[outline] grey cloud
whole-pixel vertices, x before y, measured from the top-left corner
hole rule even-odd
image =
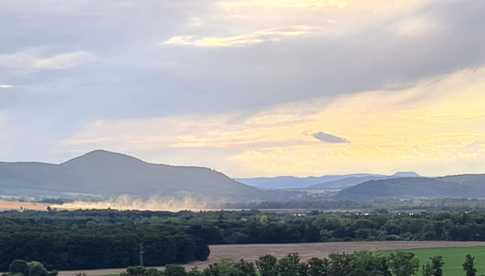
[[[57,139],[67,137],[86,122],[98,119],[115,119],[204,113],[237,112],[247,114],[266,109],[277,104],[321,98],[327,98],[364,91],[409,86],[419,81],[464,69],[480,67],[485,63],[485,30],[482,26],[485,15],[485,1],[435,1],[411,13],[379,22],[360,32],[340,36],[316,35],[258,43],[243,47],[214,48],[194,47],[160,47],[159,43],[178,35],[194,34],[200,36],[236,36],[247,32],[222,23],[196,28],[190,25],[191,18],[210,16],[213,1],[196,0],[170,1],[149,0],[145,1],[86,0],[56,1],[2,0],[0,4],[0,26],[10,26],[0,32],[0,56],[28,52],[44,59],[68,53],[89,53],[99,58],[96,62],[90,62],[64,70],[35,70],[26,72],[17,68],[0,67],[1,82],[15,85],[14,93],[0,93],[0,108],[12,128],[11,133],[21,133],[7,145],[16,152],[35,153],[40,148],[48,149]],[[434,19],[438,27],[423,35],[401,35],[389,27],[414,17]],[[48,132],[48,138],[39,139],[35,146],[26,138]],[[51,68],[58,63],[51,60],[43,65]]]
[[[323,132],[318,132],[311,135],[313,136],[313,137],[324,143],[339,144],[349,144],[350,142],[350,141],[344,138],[338,136]]]

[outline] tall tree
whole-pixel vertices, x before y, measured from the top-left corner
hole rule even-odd
[[[397,276],[406,276],[415,275],[419,268],[419,261],[412,252],[398,252],[390,255],[390,267],[393,273]]]
[[[270,255],[266,255],[262,257],[261,257],[256,261],[256,265],[261,275],[262,276],[276,276],[278,275],[277,264],[277,260],[274,256]]]
[[[443,276],[443,267],[444,263],[443,258],[442,256],[435,256],[431,258],[431,266],[432,276]]]
[[[477,271],[474,264],[475,258],[472,256],[468,254],[467,254],[465,258],[465,261],[463,265],[463,268],[466,273],[466,276],[476,276],[476,273]]]

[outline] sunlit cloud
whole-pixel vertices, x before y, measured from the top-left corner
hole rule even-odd
[[[464,71],[431,81],[424,81],[416,86],[391,93],[387,91],[370,91],[361,94],[340,97],[328,105],[315,100],[302,103],[296,108],[286,105],[253,115],[240,121],[237,114],[141,119],[92,122],[74,136],[63,141],[61,149],[82,152],[99,147],[140,154],[153,162],[185,164],[196,164],[217,168],[234,176],[275,175],[282,174],[307,175],[319,175],[325,173],[371,172],[390,173],[396,170],[416,171],[425,174],[442,174],[483,171],[484,156],[477,153],[482,152],[485,139],[485,112],[481,104],[485,101],[485,68],[475,71]],[[344,138],[316,130],[327,130],[353,138],[351,143]],[[327,143],[345,143],[345,147],[331,147]],[[168,159],[166,152],[172,153]]]
[[[485,2],[469,0],[459,1],[320,0],[98,1],[93,0],[69,1],[46,0],[41,3],[33,1],[0,1],[0,24],[7,27],[1,31],[0,73],[2,84],[0,95],[0,134],[0,160],[25,160],[60,161],[98,147],[136,155],[153,162],[208,166],[238,176],[289,174],[302,175],[359,171],[389,173],[398,170],[415,170],[425,175],[484,171],[485,116],[483,112],[485,72],[481,67],[485,64],[483,28],[479,25],[485,13]],[[321,131],[352,141],[339,145],[325,143],[311,135]]]
[[[351,1],[347,0],[246,0],[244,1],[238,0],[234,1],[225,1],[221,3],[225,6],[233,8],[238,7],[260,7],[258,8],[267,7],[276,8],[281,7],[302,8],[331,7],[340,8],[344,8],[348,6]]]
[[[239,35],[215,37],[198,37],[189,35],[187,36],[174,36],[162,43],[162,45],[188,46],[203,47],[230,47],[245,46],[253,44],[257,44],[267,42],[273,42],[308,35],[316,32],[319,29],[306,26],[293,26],[295,27],[262,30],[247,34]]]
[[[5,84],[0,84],[0,89],[7,89],[15,87],[13,85]]]

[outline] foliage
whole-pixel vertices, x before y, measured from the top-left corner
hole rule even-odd
[[[274,256],[268,255],[264,255],[266,256],[261,257],[256,261],[256,265],[258,269],[260,272],[261,276],[275,276],[278,274],[277,267],[277,260]]]
[[[100,211],[86,211],[82,212],[28,212],[22,213],[12,212],[0,213],[0,272],[8,269],[11,262],[16,259],[38,260],[44,264],[50,269],[55,268],[60,270],[71,269],[105,268],[114,267],[125,267],[139,264],[141,244],[143,247],[144,265],[157,266],[173,263],[184,263],[196,260],[206,260],[209,254],[209,247],[205,240],[190,233],[189,225],[168,223],[157,219],[153,214],[149,217],[132,212]],[[40,269],[36,268],[36,273],[42,273]]]
[[[419,261],[412,252],[398,252],[390,255],[390,265],[391,269],[395,276],[404,276],[415,275],[419,268]]]
[[[301,260],[298,254],[294,253],[288,255],[278,260],[270,254],[259,258],[255,263],[242,260],[238,262],[233,262],[229,260],[224,260],[210,265],[206,268],[202,270],[195,268],[188,272],[182,267],[175,267],[169,266],[163,271],[147,274],[147,270],[143,271],[145,276],[151,275],[164,276],[257,276],[261,275],[286,276],[337,276],[341,275],[350,276],[393,276],[389,264],[391,256],[387,256],[369,252],[358,252],[350,254],[334,254],[325,259],[312,258],[306,262]],[[413,267],[414,258],[404,258],[399,259],[401,265],[405,267]],[[128,268],[126,276],[138,276],[130,272],[140,271],[139,269]],[[409,273],[407,276],[414,275]]]
[[[433,276],[442,276],[443,274],[443,267],[444,263],[443,258],[442,256],[435,256],[431,258],[431,271]]]
[[[9,266],[9,273],[6,275],[35,276],[57,276],[57,271],[48,271],[45,267],[41,262],[35,261],[28,262],[24,260],[14,260]]]
[[[466,274],[466,276],[475,276],[477,272],[477,271],[474,264],[475,260],[475,258],[469,254],[467,254],[465,258],[465,261],[463,265],[463,268]]]
[[[38,260],[44,264],[47,269],[79,269],[135,266],[140,263],[139,248],[143,245],[144,266],[157,266],[175,263],[185,263],[196,260],[206,260],[210,254],[208,244],[257,243],[291,243],[300,242],[378,240],[439,240],[462,241],[485,240],[485,212],[479,211],[426,213],[398,212],[393,213],[383,210],[365,213],[354,212],[326,213],[317,211],[305,213],[269,213],[257,211],[183,212],[174,213],[165,212],[100,210],[82,211],[54,211],[48,212],[27,211],[23,212],[0,212],[0,271],[8,270],[10,263],[15,259]],[[314,273],[321,270],[331,275],[333,268],[325,264],[314,263],[291,271],[307,270]],[[270,259],[254,263],[264,276],[274,276],[277,271],[270,270],[274,267]],[[341,267],[340,271],[345,271],[354,265],[345,256],[337,255],[333,261]],[[374,267],[390,266],[395,273],[399,273],[399,268],[392,266],[393,262],[383,263],[383,260],[368,259],[366,265]]]

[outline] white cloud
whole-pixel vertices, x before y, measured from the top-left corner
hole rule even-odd
[[[79,66],[88,62],[94,59],[93,55],[86,52],[81,51],[77,52],[67,53],[60,54],[46,58],[38,59],[33,65],[34,68],[39,69],[58,70],[62,69],[66,69]]]
[[[261,30],[246,34],[225,36],[203,37],[199,37],[190,35],[174,36],[162,43],[162,45],[191,46],[200,47],[231,47],[244,46],[261,43],[278,41],[309,35],[317,32],[320,28],[305,26],[291,26],[293,27]]]
[[[420,16],[418,17],[405,18],[404,20],[399,21],[391,26],[391,27],[396,34],[402,36],[409,36],[428,35],[435,31],[439,30],[439,24],[435,19],[430,16]]]
[[[12,69],[35,70],[58,70],[67,69],[79,66],[92,61],[95,59],[94,55],[83,51],[78,51],[74,52],[62,53],[49,56],[42,56],[25,52],[19,52],[12,54],[6,54],[0,55],[0,68],[3,67]]]
[[[0,89],[7,89],[15,87],[13,85],[5,84],[0,84]]]

